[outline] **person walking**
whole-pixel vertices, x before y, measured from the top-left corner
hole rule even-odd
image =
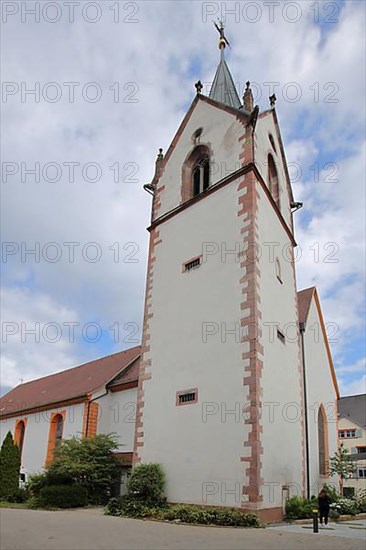
[[[331,499],[329,493],[325,490],[327,489],[322,488],[318,495],[318,504],[319,510],[320,524],[323,525],[323,518],[324,520],[324,524],[326,525],[328,524],[328,520],[330,508]]]

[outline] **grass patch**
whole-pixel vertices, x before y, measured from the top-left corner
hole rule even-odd
[[[26,502],[20,503],[11,502],[5,501],[0,501],[0,508],[6,508],[23,509],[27,509],[28,507]]]

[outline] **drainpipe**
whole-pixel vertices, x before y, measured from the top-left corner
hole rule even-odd
[[[90,412],[90,407],[92,402],[96,401],[102,397],[103,397],[108,394],[108,389],[106,389],[105,393],[102,394],[92,399],[88,402],[87,415],[85,431],[85,437],[89,436],[88,435],[89,422]]]
[[[306,486],[306,490],[307,498],[310,499],[310,463],[309,459],[310,455],[309,450],[309,440],[308,417],[307,389],[306,372],[305,355],[304,336],[306,324],[304,323],[300,323],[301,346],[302,352],[303,379],[304,395],[304,403],[305,437],[306,464],[306,479],[307,477]]]

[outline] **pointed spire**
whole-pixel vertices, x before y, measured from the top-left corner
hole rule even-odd
[[[224,26],[221,20],[218,26],[215,22],[214,24],[220,35],[219,43],[220,55],[220,61],[210,90],[209,97],[230,107],[239,108],[242,106],[231,74],[224,58],[224,52],[227,44],[230,48],[230,45],[224,34]]]

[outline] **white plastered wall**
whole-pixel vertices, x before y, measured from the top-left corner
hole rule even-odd
[[[116,392],[110,392],[106,395],[100,398],[97,402],[99,406],[98,433],[105,433],[103,434],[113,433],[117,436],[120,447],[117,452],[132,452],[134,444],[134,435],[136,415],[136,408],[137,388],[133,388],[128,390]]]
[[[308,405],[309,444],[310,466],[310,488],[312,494],[317,494],[324,483],[329,478],[319,475],[318,414],[320,404],[323,405],[327,417],[328,437],[329,457],[333,456],[337,449],[337,408],[336,403],[337,397],[331,374],[331,370],[320,322],[317,307],[313,296],[310,307],[304,335],[306,376]],[[331,481],[336,483],[337,479],[335,476]]]
[[[28,475],[42,471],[45,465],[47,450],[51,415],[57,412],[66,411],[63,433],[63,438],[66,439],[75,436],[80,436],[82,431],[84,404],[83,403],[60,408],[49,410],[8,419],[1,421],[1,443],[9,429],[14,437],[16,421],[25,418],[27,419],[23,445],[21,464],[22,468],[21,471]]]
[[[261,186],[257,184],[259,194],[258,207],[258,217],[260,285],[259,292],[261,300],[259,306],[262,316],[260,325],[262,332],[261,343],[264,348],[263,370],[262,374],[263,404],[262,422],[263,426],[262,443],[264,449],[262,475],[264,480],[263,495],[263,507],[280,507],[282,503],[282,486],[290,484],[291,494],[302,494],[303,453],[302,448],[302,427],[303,421],[301,391],[299,368],[299,345],[294,272],[291,262],[291,253],[292,245],[289,237],[281,224],[275,211]],[[282,284],[277,278],[275,260],[277,256],[280,263]],[[277,325],[285,337],[285,344],[277,336]]]
[[[151,352],[144,358],[152,360],[152,378],[144,383],[144,445],[140,451],[143,462],[159,461],[163,464],[167,474],[167,495],[169,501],[238,506],[241,501],[241,486],[246,483],[245,474],[246,465],[240,461],[248,435],[248,427],[243,423],[241,409],[247,402],[247,388],[243,386],[244,369],[241,354],[249,350],[240,341],[239,331],[242,295],[239,282],[243,272],[236,253],[225,256],[225,250],[234,250],[239,243],[242,221],[238,216],[238,181],[234,181],[159,226],[161,242],[155,249],[156,261],[154,265],[152,307],[153,316],[150,320]],[[198,403],[176,406],[176,392],[198,387]],[[200,267],[182,274],[182,264],[206,250],[212,251]],[[210,336],[204,337],[207,331],[216,332]],[[225,330],[234,330],[234,334],[225,334]],[[179,172],[179,164],[174,171]]]

